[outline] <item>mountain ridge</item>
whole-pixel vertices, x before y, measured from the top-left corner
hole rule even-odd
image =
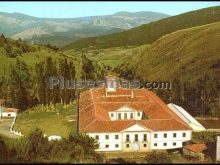
[[[160,13],[152,12],[142,12],[140,13],[136,12],[122,15],[120,14],[115,15],[115,14],[110,15],[96,16],[81,17],[73,18],[41,18],[30,16],[25,14],[17,13],[8,13],[0,12],[0,21],[1,25],[0,29],[0,33],[3,33],[6,37],[10,37],[14,39],[18,39],[20,38],[29,42],[44,44],[51,40],[52,35],[55,41],[59,35],[59,37],[66,38],[55,45],[60,47],[65,45],[66,41],[71,42],[79,38],[99,36],[99,35],[112,34],[109,32],[118,32],[138,26],[142,24],[168,17],[170,15]],[[34,31],[34,28],[36,28],[40,31],[35,31],[35,33],[30,33],[27,31]],[[42,31],[46,31],[42,35]],[[40,38],[44,34],[43,39]],[[45,35],[48,35],[48,40],[47,38]]]
[[[125,31],[104,36],[92,37],[81,39],[70,44],[62,49],[76,49],[89,47],[91,46],[99,48],[105,48],[123,46],[136,46],[145,44],[149,44],[155,41],[161,37],[174,31],[192,27],[211,23],[215,22],[220,21],[220,5],[215,7],[211,7],[192,11],[178,15],[173,16],[156,21],[153,21],[147,24],[142,25]]]

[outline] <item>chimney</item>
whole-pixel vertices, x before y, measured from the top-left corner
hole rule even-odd
[[[134,98],[134,93],[132,89],[131,98]]]

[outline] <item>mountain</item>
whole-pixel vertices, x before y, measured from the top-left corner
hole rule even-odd
[[[53,44],[57,46],[63,46],[76,40],[81,38],[98,36],[101,35],[111,34],[116,32],[120,32],[131,28],[136,27],[142,24],[147,23],[168,17],[168,15],[162,13],[148,12],[138,12],[134,13],[126,12],[119,12],[112,15],[99,16],[95,16],[75,18],[39,18],[26,15],[18,13],[6,13],[0,12],[0,33],[3,33],[6,37],[10,37],[14,39],[20,39],[25,40],[33,43],[48,43]]]
[[[145,44],[149,44],[155,41],[161,37],[165,35],[173,32],[179,30],[196,26],[203,25],[215,22],[220,21],[220,6],[212,7],[193,11],[178,15],[170,17],[157,21],[151,22],[129,30],[121,32],[103,36],[86,38],[76,41],[63,48],[66,49],[85,48],[91,46],[99,48],[105,48],[123,46],[136,46]]]

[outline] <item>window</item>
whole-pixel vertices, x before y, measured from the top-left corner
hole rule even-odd
[[[167,143],[163,143],[163,146],[167,146]]]
[[[140,117],[140,112],[137,113],[138,117]]]
[[[167,138],[167,133],[164,133],[164,138]]]
[[[157,143],[154,143],[154,146],[157,146]]]
[[[146,141],[147,141],[147,134],[144,134],[144,136],[143,140]]]
[[[144,147],[147,147],[147,144],[144,144]]]
[[[176,138],[176,133],[173,133],[173,137]]]
[[[113,118],[114,117],[114,113],[111,113],[111,117]]]
[[[129,144],[126,144],[126,148],[129,148]]]
[[[119,139],[119,136],[117,135],[115,135],[115,139]]]
[[[124,113],[124,119],[127,119],[127,113]]]
[[[115,148],[118,148],[120,146],[117,144],[115,144]]]
[[[105,139],[109,139],[109,135],[105,135]]]
[[[154,134],[154,138],[157,138],[159,136],[156,134]]]
[[[183,133],[182,136],[185,137],[186,137],[186,133]]]
[[[121,119],[121,113],[118,114],[118,119]]]
[[[105,148],[109,148],[109,145],[105,145]]]
[[[129,139],[129,135],[126,135],[126,140],[128,143]]]
[[[138,140],[138,134],[135,134],[135,142],[139,141]]]
[[[97,134],[95,137],[96,140],[99,140],[99,136]]]
[[[173,142],[173,146],[176,146],[176,142]]]
[[[133,113],[130,113],[130,118],[133,119]]]

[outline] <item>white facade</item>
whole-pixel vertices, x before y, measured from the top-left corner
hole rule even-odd
[[[143,112],[141,111],[137,111],[127,106],[124,106],[115,111],[109,112],[109,116],[112,121],[117,120],[127,120],[131,119],[136,120],[141,120],[142,118],[142,116]]]
[[[191,140],[191,131],[164,131],[154,132],[137,124],[134,125],[120,132],[110,133],[89,133],[89,136],[95,138],[97,141],[99,145],[99,149],[96,150],[98,151],[144,151],[162,149],[171,149],[180,148],[183,146],[183,142],[185,142]]]
[[[2,117],[3,107],[0,105],[0,120]]]
[[[2,117],[16,117],[17,113],[15,112],[2,112]]]
[[[189,130],[185,131],[167,131],[153,132],[151,135],[151,140],[150,138],[151,144],[151,149],[172,149],[179,148],[183,147],[183,142],[186,142],[191,140],[191,131],[187,131]]]
[[[220,135],[217,136],[217,141],[216,154],[216,160],[220,162]]]

